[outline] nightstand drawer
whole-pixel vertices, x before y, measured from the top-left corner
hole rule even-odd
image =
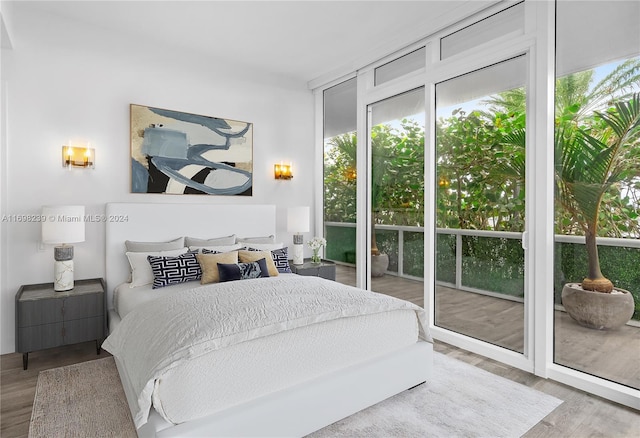
[[[53,324],[49,324],[39,325],[21,328],[18,329],[16,342],[17,346],[16,352],[30,352],[62,345],[64,343],[63,336],[63,323],[55,323]]]
[[[68,297],[64,299],[64,320],[66,321],[84,318],[104,315],[104,296],[102,292],[97,294],[91,294]]]
[[[104,316],[99,316],[90,318],[78,319],[64,322],[64,344],[71,344],[94,340],[103,338],[104,330]]]
[[[18,327],[26,327],[59,322],[63,322],[63,306],[64,304],[62,299],[40,299],[42,300],[23,301],[18,309]]]

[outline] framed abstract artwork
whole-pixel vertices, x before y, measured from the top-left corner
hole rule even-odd
[[[252,196],[253,151],[253,123],[218,118],[132,104],[130,108],[131,124],[131,192],[137,193],[196,194]]]

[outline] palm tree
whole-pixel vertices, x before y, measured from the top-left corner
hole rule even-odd
[[[640,57],[625,60],[615,68],[590,89],[594,74],[594,69],[570,74],[556,79],[555,90],[555,115],[563,121],[571,121],[578,123],[591,116],[594,111],[603,111],[615,101],[626,100],[637,90],[640,83]],[[526,109],[526,92],[524,88],[518,88],[493,95],[483,100],[482,103],[488,105],[488,114],[502,113],[524,113]]]
[[[602,128],[606,127],[602,119],[593,117],[594,112],[604,112],[616,102],[628,100],[640,87],[640,56],[623,61],[593,86],[594,70],[573,73],[556,79],[555,106],[556,136],[571,137],[570,133],[574,133],[578,127],[600,122]],[[639,233],[640,226],[634,218],[638,208],[632,205],[625,205],[620,199],[619,194],[607,193],[605,197],[605,203],[611,210],[607,216],[600,218],[600,234],[620,238],[626,232]],[[482,100],[489,108],[483,113],[490,117],[493,113],[523,114],[526,107],[526,94],[524,87],[500,93]],[[560,202],[556,210],[559,214],[556,221],[556,233],[567,234],[579,233],[583,231],[570,212],[562,210]],[[524,128],[505,136],[502,142],[525,148]],[[635,157],[630,155],[629,167],[640,166],[640,153],[636,153]],[[508,172],[504,165],[500,168],[508,177],[517,177],[518,168]],[[633,184],[638,183],[631,178],[626,178]],[[520,176],[524,182],[524,172]],[[611,217],[618,217],[614,221]]]
[[[557,198],[565,210],[570,213],[573,219],[584,231],[588,260],[588,275],[582,283],[583,289],[608,293],[613,290],[613,283],[601,274],[596,239],[600,212],[603,196],[616,184],[626,179],[640,177],[640,171],[630,167],[626,155],[640,146],[640,93],[636,93],[627,100],[615,103],[613,108],[605,112],[596,111],[596,122],[601,120],[602,124],[591,129],[566,126],[556,134],[556,176]]]

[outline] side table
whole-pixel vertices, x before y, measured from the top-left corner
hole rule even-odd
[[[289,265],[293,273],[306,276],[316,276],[335,281],[336,275],[336,268],[335,263],[327,260],[323,260],[319,263],[312,263],[310,259],[304,259],[304,263],[300,265],[294,265],[290,259]]]
[[[77,280],[73,289],[62,292],[55,291],[52,283],[22,285],[15,296],[16,325],[16,352],[23,353],[23,369],[27,369],[29,352],[65,345],[95,340],[97,353],[100,354],[100,346],[105,336],[107,325],[105,283],[102,278],[83,280]]]

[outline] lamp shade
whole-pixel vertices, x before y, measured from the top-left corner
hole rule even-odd
[[[305,206],[303,207],[292,207],[288,208],[287,221],[287,228],[288,232],[298,233],[307,232],[309,231],[310,208]]]
[[[85,210],[84,206],[42,206],[42,242],[46,244],[56,244],[82,242],[85,240],[85,223],[84,218],[85,214]]]

